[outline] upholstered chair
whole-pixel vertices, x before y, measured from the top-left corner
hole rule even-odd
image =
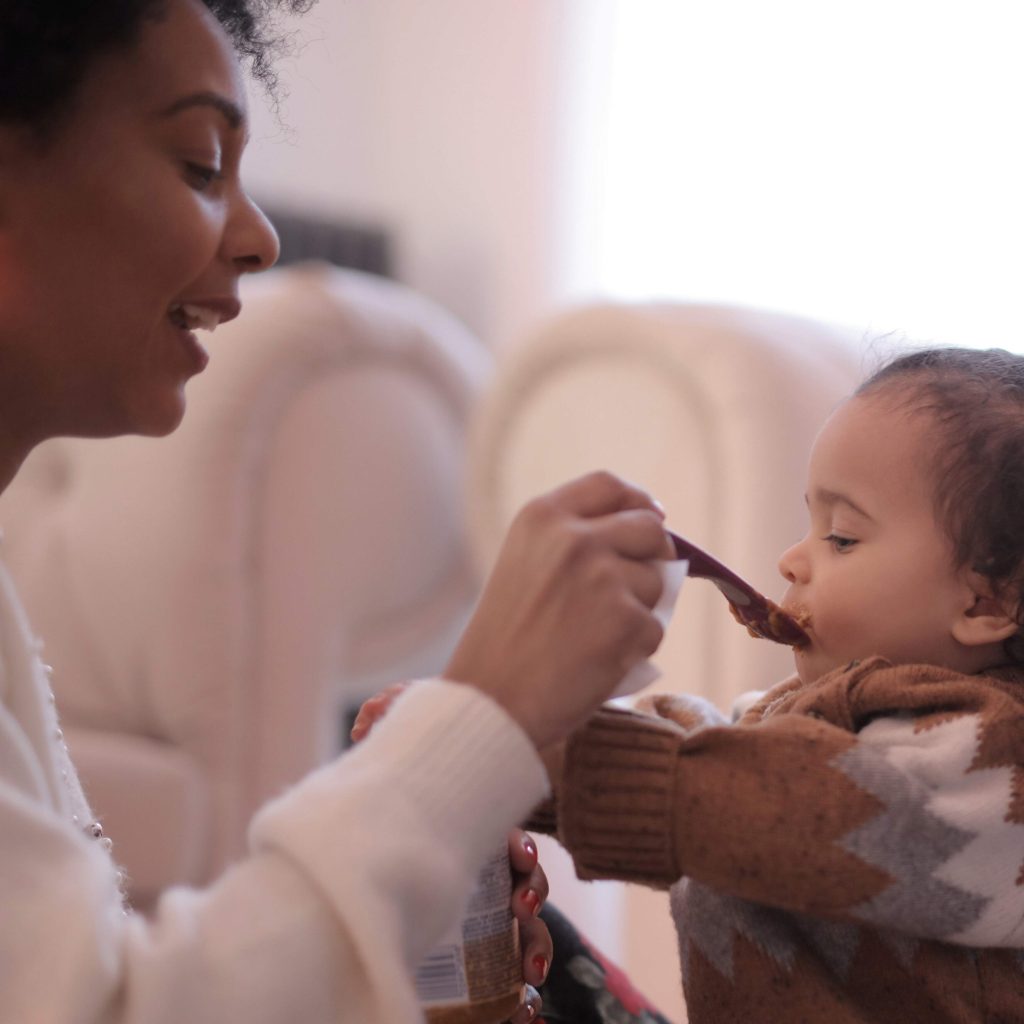
[[[131,898],[144,909],[167,884],[205,882],[241,852],[249,818],[258,805],[341,748],[351,710],[388,681],[439,671],[477,595],[477,576],[466,549],[462,494],[466,423],[491,365],[484,349],[444,311],[398,284],[356,272],[306,265],[272,272],[250,284],[242,318],[219,329],[208,343],[213,358],[206,372],[188,385],[188,412],[182,426],[168,439],[56,440],[37,449],[0,503],[5,553],[51,666],[64,730],[89,797],[128,872]]]

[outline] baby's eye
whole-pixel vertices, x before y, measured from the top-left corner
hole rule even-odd
[[[823,539],[837,552],[841,553],[851,550],[857,543],[856,539],[841,536],[834,533],[831,533]]]

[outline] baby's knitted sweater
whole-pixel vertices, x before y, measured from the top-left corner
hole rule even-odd
[[[583,878],[620,878],[672,888],[672,910],[679,934],[683,979],[691,1024],[749,1022],[1024,1022],[1024,671],[1006,668],[976,677],[924,665],[894,667],[878,657],[829,674],[811,685],[790,681],[771,690],[734,725],[710,722],[699,701],[683,724],[624,710],[605,708],[570,740],[558,795],[558,831]]]

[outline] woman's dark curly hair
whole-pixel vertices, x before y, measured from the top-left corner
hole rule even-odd
[[[952,541],[957,565],[974,569],[990,581],[996,594],[1014,603],[1021,630],[1007,641],[1006,650],[1012,661],[1024,664],[1024,357],[998,349],[932,348],[905,354],[874,373],[857,391],[857,395],[891,393],[903,407],[931,416],[936,428],[930,468],[935,482],[936,514]]]
[[[21,123],[42,131],[68,106],[94,58],[133,45],[146,19],[159,19],[166,9],[167,0],[0,0],[0,122]],[[275,30],[275,15],[282,11],[300,13],[310,8],[316,0],[202,0],[231,37],[241,58],[249,60],[254,74],[272,93],[277,83],[271,60],[286,39]]]

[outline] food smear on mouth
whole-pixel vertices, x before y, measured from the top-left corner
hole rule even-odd
[[[766,615],[760,610],[756,612],[749,610],[745,614],[733,603],[729,601],[729,609],[734,619],[746,628],[751,637],[770,640],[791,646],[798,650],[806,647],[809,641],[805,631],[810,622],[810,613],[802,609],[793,614],[786,611],[769,599],[764,598]]]

